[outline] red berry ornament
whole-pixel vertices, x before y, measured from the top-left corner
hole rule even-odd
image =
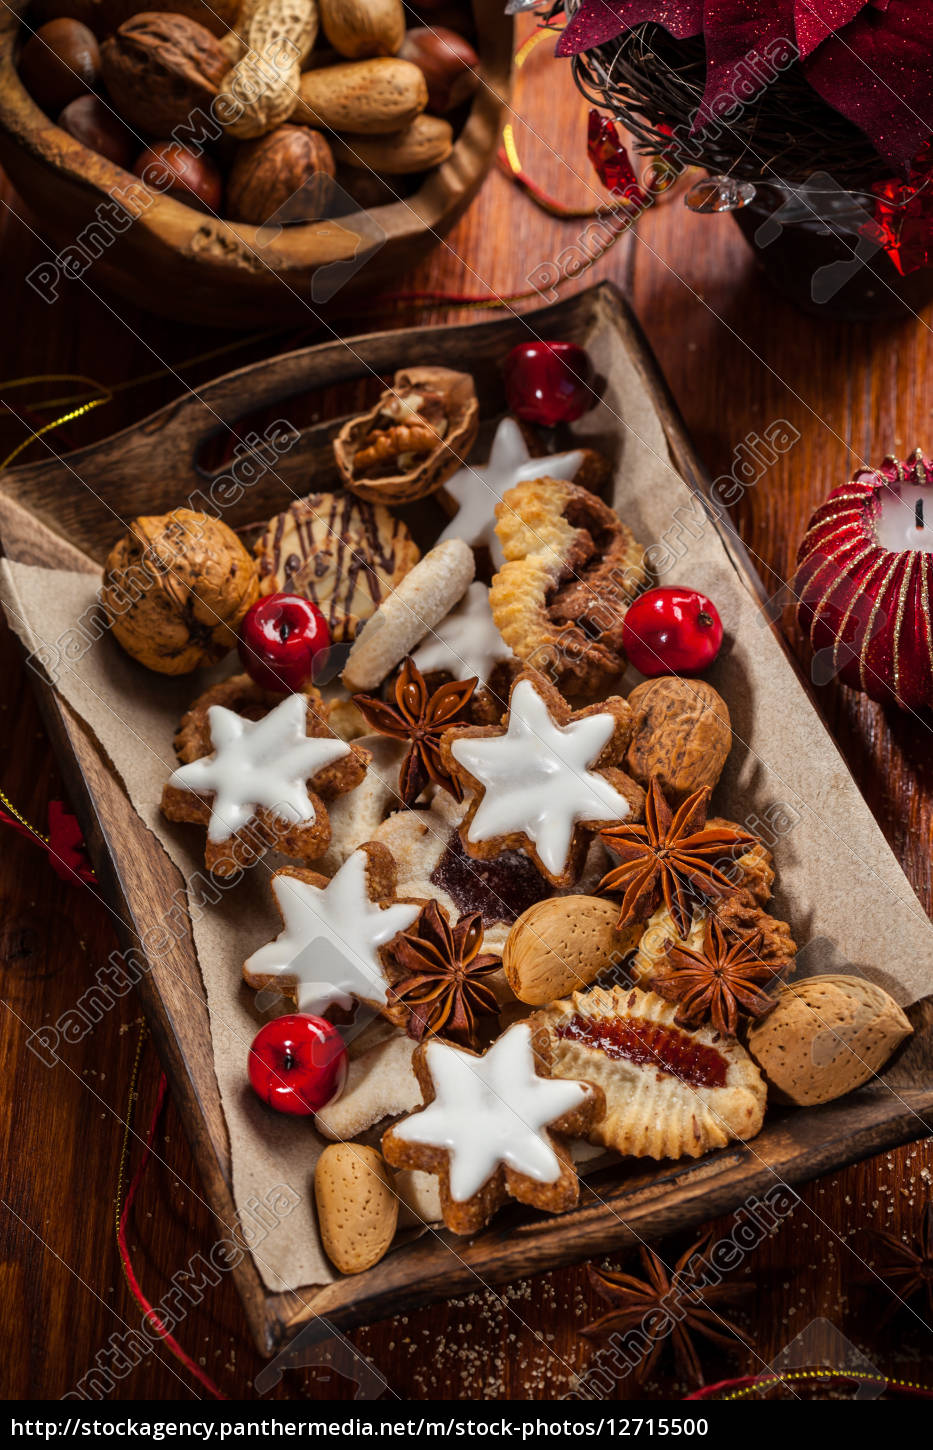
[[[272,1108],[285,1114],[306,1116],[319,1111],[339,1096],[345,1084],[348,1060],[346,1047],[337,1029],[326,1020],[309,1015],[296,1013],[280,1017],[265,1024],[256,1035],[249,1053],[248,1068],[250,1082],[257,1095]]]
[[[327,622],[317,605],[299,595],[276,593],[259,599],[251,607],[241,623],[238,650],[242,664],[253,680],[264,689],[286,693],[298,693],[312,680],[316,657],[329,648],[331,641]]]
[[[534,341],[515,346],[504,363],[504,377],[508,408],[515,416],[527,422],[548,427],[578,419],[597,401],[594,391],[595,374],[591,361],[583,348],[568,342]]]
[[[699,675],[714,662],[721,648],[723,633],[721,618],[711,600],[697,591],[674,587],[661,587],[646,592],[637,598],[626,613],[623,625],[623,648],[627,657],[637,670],[649,677],[671,674],[683,676]]]

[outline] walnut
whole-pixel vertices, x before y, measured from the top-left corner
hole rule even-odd
[[[701,786],[715,787],[729,754],[732,735],[728,708],[718,692],[705,681],[694,679],[684,680],[671,676],[661,676],[638,685],[628,697],[633,713],[634,733],[626,759],[628,771],[645,786],[656,773],[666,797],[678,805]]]
[[[181,507],[166,515],[138,518],[132,522],[128,533],[115,545],[105,563],[101,603],[115,637],[127,653],[154,671],[170,675],[185,674],[203,665],[217,663],[235,644],[238,625],[258,594],[258,575],[254,562],[232,530],[219,520]]]
[[[202,25],[179,14],[144,12],[126,20],[101,48],[102,73],[110,98],[121,115],[135,128],[159,136],[168,136],[198,108],[209,110],[217,94],[220,81],[229,68],[229,59],[219,40]]]
[[[726,863],[722,868],[727,875],[735,876],[737,870],[740,884],[761,907],[770,900],[775,876],[772,853],[758,840],[755,845],[733,862]],[[707,818],[707,826],[711,828],[725,827],[747,829],[736,822],[717,817]]]
[[[283,125],[265,135],[240,145],[230,172],[227,195],[228,213],[234,219],[261,225],[274,217],[276,221],[311,221],[324,215],[331,195],[335,166],[330,147],[321,133],[304,126]]]
[[[388,504],[408,503],[434,493],[460,465],[475,439],[478,423],[478,406],[472,376],[445,368],[424,366],[405,369],[396,374],[392,385],[368,413],[349,419],[334,440],[335,459],[345,486],[362,498]]]
[[[756,949],[759,957],[776,971],[782,971],[793,964],[797,949],[788,924],[764,912],[749,891],[743,890],[717,903],[715,909],[717,920],[722,927],[745,940],[760,932],[763,938],[760,946]]]

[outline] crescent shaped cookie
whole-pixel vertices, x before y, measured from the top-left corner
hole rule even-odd
[[[565,692],[595,694],[617,681],[627,664],[622,647],[622,624],[630,602],[647,581],[642,549],[629,529],[608,506],[589,491],[573,483],[544,477],[524,482],[508,491],[496,507],[496,530],[506,561],[491,583],[490,603],[497,628],[519,659],[549,675]]]
[[[733,1140],[747,1141],[761,1131],[766,1103],[766,1086],[760,1071],[741,1044],[721,1038],[711,1028],[683,1029],[675,1025],[676,1008],[655,994],[635,988],[595,988],[555,1003],[531,1019],[533,1027],[545,1030],[553,1076],[587,1080],[604,1090],[607,1114],[585,1136],[626,1156],[660,1158],[698,1157]]]

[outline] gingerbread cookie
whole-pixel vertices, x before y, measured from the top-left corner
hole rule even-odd
[[[629,529],[606,504],[586,489],[554,477],[531,479],[508,491],[496,508],[496,530],[506,561],[491,583],[490,600],[493,617],[503,638],[521,660],[545,672],[570,693],[598,694],[618,680],[627,665],[622,646],[623,621],[630,602],[647,581],[642,549]]]
[[[413,1061],[422,1091],[424,1107],[387,1130],[381,1142],[386,1161],[398,1167],[424,1170],[439,1175],[444,1224],[458,1234],[478,1232],[509,1197],[549,1212],[564,1212],[578,1202],[579,1186],[563,1136],[588,1133],[604,1111],[603,1094],[585,1081],[569,1082],[548,1078],[533,1049],[529,1025],[520,1022],[508,1030],[481,1056],[435,1039],[419,1046]]]
[[[395,865],[386,847],[369,842],[352,853],[331,880],[307,869],[289,868],[274,873],[271,887],[284,924],[278,938],[259,949],[243,964],[245,982],[257,989],[278,983],[294,998],[298,1011],[320,1016],[334,1008],[349,1012],[356,999],[384,1012],[390,999],[381,954],[398,933],[412,926],[425,902],[395,900]]]
[[[758,1068],[740,1044],[723,1039],[709,1027],[690,1030],[675,1025],[676,1008],[655,994],[635,988],[594,989],[555,1003],[531,1019],[535,1029],[546,1035],[553,1075],[575,1080],[581,1077],[603,1088],[607,1113],[584,1136],[624,1155],[659,1159],[699,1156],[734,1139],[745,1141],[755,1136],[762,1126],[766,1101],[766,1087]]]
[[[464,461],[476,437],[479,413],[472,376],[441,367],[421,366],[396,372],[392,387],[384,392],[373,410],[347,421],[334,440],[335,459],[345,486],[361,498],[387,504],[407,504],[433,493]]]
[[[589,838],[606,823],[636,818],[644,802],[642,790],[619,769],[630,735],[630,708],[619,696],[579,711],[572,711],[556,689],[533,670],[519,676],[512,689],[507,717],[501,726],[456,728],[445,734],[440,751],[445,765],[475,794],[460,834],[469,855],[485,859],[513,849],[525,849],[543,874],[555,885],[568,886],[578,880]]]
[[[417,562],[420,554],[404,524],[382,506],[370,504],[349,494],[312,494],[291,504],[287,510],[271,519],[254,549],[259,563],[260,595],[282,591],[300,594],[315,602],[325,615],[333,642],[352,642],[360,628]]]
[[[377,687],[426,635],[430,634],[461,598],[473,579],[475,564],[472,551],[460,540],[450,540],[429,551],[384,601],[362,628],[351,649],[341,678],[345,688],[352,693]]]
[[[183,724],[179,735],[186,753],[203,743],[212,753],[186,761],[171,775],[163,791],[161,809],[169,820],[207,824],[206,867],[220,876],[228,876],[253,863],[269,846],[300,860],[313,860],[326,850],[331,834],[324,798],[352,790],[363,779],[368,759],[367,753],[338,740],[321,724],[315,703],[302,695],[289,695],[260,718],[252,720],[218,704],[200,705]]]

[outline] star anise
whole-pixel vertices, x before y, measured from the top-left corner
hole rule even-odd
[[[656,777],[651,778],[645,805],[645,825],[616,825],[601,832],[601,838],[619,864],[601,880],[600,890],[623,893],[619,926],[646,921],[664,900],[681,937],[687,937],[692,920],[693,898],[717,898],[735,891],[737,885],[716,865],[735,858],[755,844],[757,838],[739,829],[724,825],[705,827],[710,790],[705,786],[688,797],[674,814],[663,795]]]
[[[882,1251],[872,1264],[872,1272],[867,1270],[860,1277],[860,1281],[876,1289],[879,1277],[893,1292],[895,1297],[880,1317],[879,1323],[886,1323],[906,1303],[924,1293],[929,1323],[933,1326],[933,1201],[927,1203],[920,1233],[912,1243],[906,1243],[899,1237],[887,1231],[877,1230],[870,1231],[870,1239]]]
[[[390,951],[390,968],[397,967],[400,975],[389,990],[389,1000],[406,1014],[406,1030],[418,1042],[429,1032],[474,1043],[477,1017],[495,1014],[499,1010],[495,993],[484,979],[501,966],[501,957],[494,953],[479,954],[483,939],[483,923],[481,913],[463,916],[452,926],[446,914],[433,899],[422,911],[411,930],[398,936]]]
[[[446,730],[459,721],[476,688],[477,679],[447,682],[430,692],[421,673],[409,657],[405,661],[396,681],[394,706],[374,696],[359,694],[353,697],[365,720],[374,730],[397,740],[410,742],[410,748],[400,769],[399,789],[405,805],[411,807],[430,781],[446,790],[459,802],[463,797],[462,785],[443,766],[440,753],[440,740]]]
[[[620,1271],[601,1272],[589,1266],[590,1279],[599,1296],[610,1304],[608,1312],[581,1331],[587,1337],[602,1338],[611,1334],[619,1335],[623,1348],[630,1334],[633,1342],[651,1340],[651,1346],[632,1370],[639,1382],[645,1379],[658,1360],[669,1337],[678,1369],[683,1377],[699,1384],[704,1376],[692,1335],[697,1335],[728,1348],[747,1347],[747,1341],[740,1328],[716,1311],[715,1304],[733,1300],[749,1286],[716,1282],[720,1277],[717,1271],[710,1270],[711,1284],[704,1283],[707,1253],[714,1237],[711,1232],[696,1242],[679,1257],[670,1272],[656,1253],[643,1245],[639,1252],[645,1280]]]
[[[735,1037],[740,1015],[759,1020],[774,1007],[776,999],[760,989],[780,979],[780,973],[760,956],[763,936],[760,931],[745,939],[728,934],[711,915],[706,924],[702,951],[667,943],[668,970],[650,981],[650,988],[667,1001],[679,1003],[675,1021],[681,1027],[696,1027],[709,1021],[721,1036]]]

